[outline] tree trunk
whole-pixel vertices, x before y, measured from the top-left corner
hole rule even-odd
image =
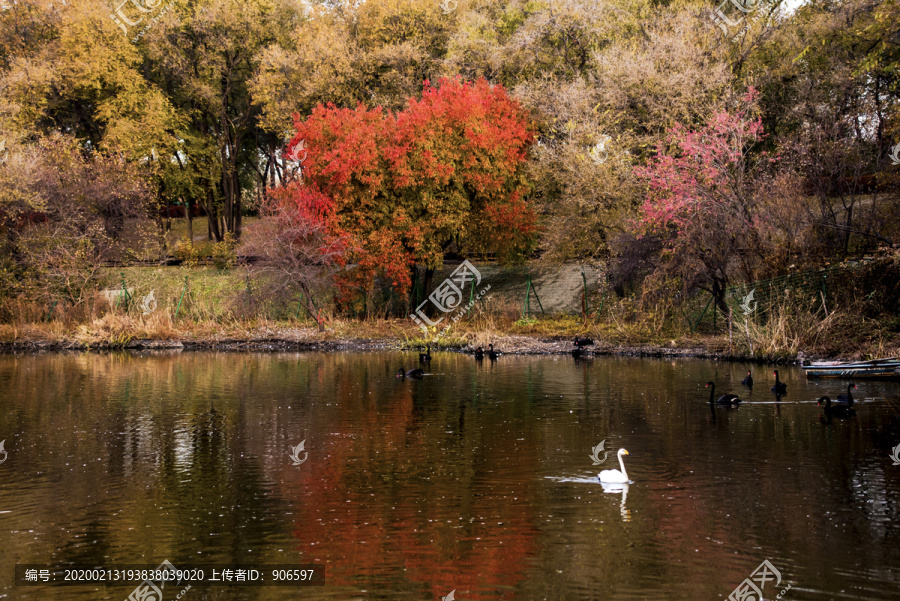
[[[222,115],[221,132],[225,139],[221,148],[222,176],[222,187],[224,206],[223,214],[224,220],[224,231],[234,234],[235,241],[240,238],[241,230],[241,197],[240,180],[238,170],[238,150],[241,144],[240,134],[236,134],[234,138],[231,137],[231,130],[224,111]]]
[[[423,300],[426,298],[431,288],[435,272],[435,268],[426,268],[423,280]],[[435,309],[432,303],[425,306],[426,312],[428,316],[433,316]]]
[[[233,211],[234,207],[231,187],[230,168],[230,163],[223,148],[222,164],[223,162],[222,182],[223,204],[223,213],[222,213],[224,233],[233,231],[234,218]]]
[[[725,297],[727,282],[720,281],[720,278],[714,278],[712,285],[712,293],[714,300],[714,305],[722,311],[723,315],[728,315],[729,309]]]
[[[217,242],[221,242],[223,238],[219,224],[219,217],[214,202],[214,195],[213,190],[209,187],[207,187],[206,204],[207,217],[211,239],[213,239]]]
[[[234,211],[235,213],[234,231],[235,241],[240,240],[242,229],[242,196],[240,187],[240,183],[237,177],[235,177],[236,194]]]
[[[171,204],[169,199],[167,195],[166,199],[164,225],[164,231],[169,232],[171,228]]]
[[[224,198],[223,221],[223,228],[224,232],[232,233],[236,239],[240,239],[241,227],[241,197],[239,180],[237,172],[237,166],[230,159],[226,159],[224,164],[225,170],[222,181]]]
[[[421,302],[418,297],[418,291],[421,286],[419,279],[419,270],[417,265],[413,264],[411,268],[411,275],[412,287],[409,294],[409,302],[408,313],[411,314],[415,312],[420,302]]]
[[[318,332],[324,332],[326,331],[324,319],[321,315],[321,310],[316,304],[310,288],[301,282],[300,286],[302,293],[302,298],[306,302],[303,302],[305,308],[310,317],[316,321],[318,326]]]
[[[192,220],[191,201],[192,200],[188,199],[184,201],[187,223],[187,234],[188,240],[192,248],[193,245],[193,229]]]
[[[847,209],[846,228],[844,238],[844,254],[847,255],[849,251],[849,240],[851,232],[853,207],[852,205]]]

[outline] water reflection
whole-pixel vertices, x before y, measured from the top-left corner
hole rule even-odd
[[[424,379],[396,378],[398,366],[417,364],[415,354],[366,353],[59,355],[0,357],[0,435],[8,455],[0,470],[0,598],[66,600],[122,599],[130,592],[115,588],[11,588],[15,563],[176,564],[209,563],[319,563],[326,567],[328,586],[303,593],[315,599],[434,599],[454,589],[459,599],[676,599],[723,598],[764,559],[770,559],[807,599],[892,598],[900,594],[900,519],[900,470],[889,457],[900,439],[896,383],[860,383],[855,417],[821,421],[816,399],[844,391],[845,382],[807,382],[798,369],[779,370],[791,393],[781,398],[770,392],[771,369],[752,366],[756,389],[740,388],[749,367],[708,361],[599,358],[577,363],[570,357],[504,357],[479,363],[468,356],[434,352]],[[635,485],[600,485],[590,453],[602,439],[609,449],[629,448],[629,475]],[[192,589],[191,599],[294,599],[293,589]],[[740,410],[710,407],[704,385],[710,380],[742,397]]]
[[[621,493],[621,498],[620,511],[623,521],[627,522],[631,520],[631,514],[630,510],[626,509],[627,494],[629,489],[629,483],[601,483],[603,489],[605,493]]]

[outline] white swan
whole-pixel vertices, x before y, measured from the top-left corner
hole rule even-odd
[[[597,475],[601,483],[628,483],[629,481],[625,468],[622,457],[629,454],[626,449],[622,448],[618,452],[617,454],[621,469],[621,471],[613,469],[611,470],[604,470]]]

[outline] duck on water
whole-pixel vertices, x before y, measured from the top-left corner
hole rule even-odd
[[[736,395],[730,393],[722,395],[717,399],[714,398],[715,384],[710,380],[705,386],[710,389],[709,403],[721,406],[736,406],[742,402]]]
[[[406,379],[404,378],[408,378],[421,379],[424,375],[424,371],[418,368],[406,371],[402,366],[397,373],[396,377]]]
[[[628,483],[629,481],[622,457],[629,454],[627,450],[622,448],[618,451],[617,455],[621,470],[612,469],[610,470],[604,470],[598,474],[598,478],[601,483]]]
[[[836,417],[840,418],[845,417],[850,417],[855,415],[855,411],[850,404],[832,404],[832,400],[827,396],[823,396],[818,401],[819,407],[824,405],[823,409],[826,416],[831,417]]]
[[[775,385],[771,387],[771,391],[777,395],[785,394],[787,390],[786,384],[780,381],[779,376],[778,370],[774,370],[775,380]]]
[[[836,404],[846,405],[849,407],[853,406],[854,400],[852,393],[852,389],[856,389],[857,387],[855,384],[851,383],[847,386],[847,394],[839,394],[836,400]]]

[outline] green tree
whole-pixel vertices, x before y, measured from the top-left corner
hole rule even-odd
[[[166,89],[171,103],[185,115],[189,135],[185,136],[183,155],[178,155],[180,167],[190,170],[202,192],[202,201],[209,217],[210,230],[218,241],[227,233],[240,237],[244,190],[252,189],[260,159],[257,142],[260,107],[251,94],[249,83],[257,71],[259,51],[278,40],[277,31],[283,27],[285,17],[297,17],[282,4],[267,0],[200,0],[168,15],[145,36],[149,78],[161,88]],[[218,219],[220,206],[222,219]]]

